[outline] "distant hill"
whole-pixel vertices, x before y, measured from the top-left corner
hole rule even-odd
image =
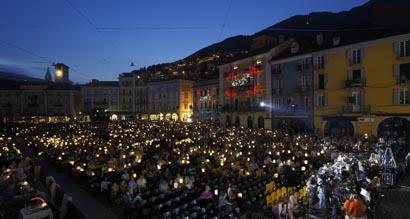
[[[237,36],[231,37],[224,40],[201,49],[196,52],[188,57],[186,58],[201,56],[199,57],[208,56],[218,53],[227,53],[239,51],[248,51],[250,48],[252,41],[252,36],[239,35]]]
[[[304,30],[338,30],[346,28],[355,29],[366,28],[403,27],[410,27],[410,0],[372,0],[362,5],[353,8],[348,11],[344,11],[336,13],[328,12],[314,12],[307,15],[296,15],[277,23],[250,36],[240,35],[228,38],[218,43],[213,44],[200,50],[187,57],[204,56],[218,52],[225,53],[245,50],[249,50],[254,36],[262,33],[279,34],[302,35]]]
[[[312,32],[359,29],[367,29],[390,28],[399,27],[410,28],[410,0],[371,0],[360,6],[355,7],[347,11],[342,11],[337,13],[329,12],[313,12],[307,15],[296,15],[275,24],[249,36],[245,35],[234,36],[201,49],[189,56],[175,62],[162,65],[156,65],[134,71],[145,74],[146,76],[161,73],[163,78],[167,78],[174,77],[171,72],[184,72],[183,76],[180,74],[176,77],[182,77],[190,79],[196,79],[210,77],[214,77],[218,75],[216,66],[221,63],[226,62],[234,54],[238,56],[245,54],[249,51],[254,37],[262,34],[277,35],[281,34],[289,38],[312,34]],[[200,62],[194,60],[201,60],[214,55],[218,55],[219,59],[210,59],[211,61]],[[184,67],[180,68],[181,63],[187,63]],[[200,71],[205,71],[205,75]],[[210,63],[213,66],[209,67]]]
[[[307,15],[296,15],[282,21],[267,28],[264,30],[285,28],[296,29],[323,29],[330,30],[348,28],[367,28],[404,27],[410,27],[410,0],[372,0],[362,5],[353,8],[348,11],[344,11],[336,13],[328,12],[314,12]]]

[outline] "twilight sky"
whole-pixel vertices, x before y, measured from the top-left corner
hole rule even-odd
[[[367,0],[233,0],[229,11],[230,0],[208,0],[204,1],[194,0],[2,0],[0,4],[0,70],[21,73],[34,77],[43,78],[47,67],[53,62],[62,62],[71,67],[70,76],[71,81],[83,83],[95,78],[101,80],[117,80],[117,74],[153,64],[174,61],[183,58],[204,47],[228,37],[241,34],[247,35],[252,34],[277,22],[297,14],[307,14],[314,11],[329,11],[336,12],[349,9],[367,2]],[[222,32],[221,28],[225,22],[225,27]],[[132,61],[136,66],[129,66]]]

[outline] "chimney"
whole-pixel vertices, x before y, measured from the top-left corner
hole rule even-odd
[[[284,41],[284,37],[285,39],[284,34],[283,36],[282,34],[278,36],[278,41],[279,43],[283,43]]]
[[[299,50],[299,44],[297,42],[293,42],[291,46],[291,53],[294,54],[298,52]]]
[[[333,37],[333,46],[338,46],[340,43],[340,38],[341,40],[340,36],[336,36],[338,37]]]
[[[321,33],[320,33],[316,35],[316,41],[317,45],[322,45],[324,40],[323,34]]]

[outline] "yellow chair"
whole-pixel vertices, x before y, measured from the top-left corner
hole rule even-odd
[[[276,202],[276,197],[277,199],[276,194],[274,191],[271,195],[272,203]]]
[[[271,195],[267,195],[269,196],[266,196],[266,201],[267,205],[271,205],[272,203],[272,199]]]
[[[285,195],[287,190],[286,187],[282,187],[281,190],[281,194],[282,196]]]
[[[293,193],[297,195],[297,197],[301,197],[299,191],[295,191],[297,192]]]

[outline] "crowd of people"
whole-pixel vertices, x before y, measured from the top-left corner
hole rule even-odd
[[[280,218],[296,218],[303,214],[319,214],[323,212],[335,216],[345,214],[352,218],[370,214],[378,196],[401,170],[403,149],[406,142],[401,139],[388,140],[378,139],[372,136],[328,137],[310,133],[291,133],[286,131],[257,129],[247,129],[242,127],[222,128],[207,122],[184,123],[165,121],[122,121],[106,123],[89,123],[41,124],[13,127],[15,137],[24,139],[28,147],[34,149],[39,156],[50,161],[62,171],[68,171],[78,181],[87,185],[93,193],[104,198],[119,212],[128,214],[170,217],[174,216],[197,217],[217,216],[222,217],[243,215],[259,208]],[[283,187],[299,189],[307,188],[308,202],[302,202],[296,193],[267,205],[265,201],[265,185],[272,182],[278,188]]]
[[[34,212],[42,211],[44,216],[52,215],[52,211],[47,204],[46,200],[49,198],[46,193],[44,187],[40,188],[40,183],[35,178],[35,165],[29,157],[23,156],[14,138],[4,133],[0,133],[0,143],[1,147],[0,152],[0,166],[1,170],[0,181],[0,218],[15,218],[22,217],[21,209],[25,209]]]

